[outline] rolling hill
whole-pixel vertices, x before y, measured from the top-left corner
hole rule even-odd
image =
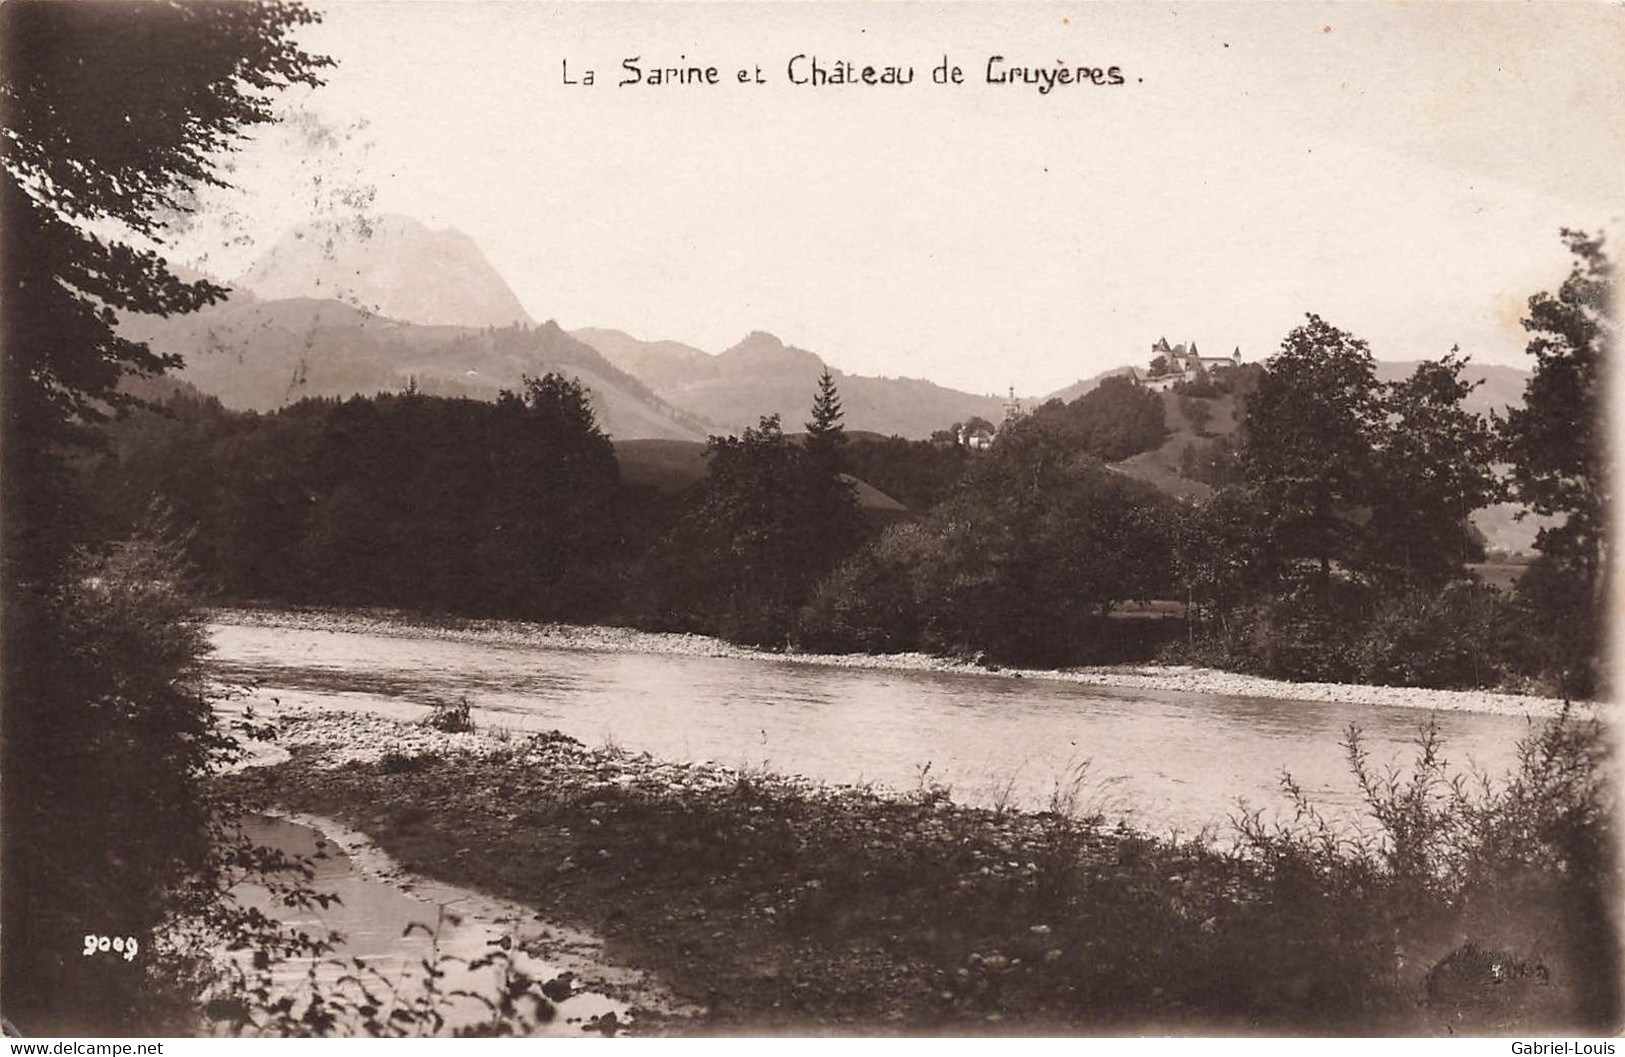
[[[618,368],[638,378],[655,390],[682,384],[691,378],[704,375],[712,356],[700,349],[674,341],[641,341],[622,331],[602,328],[583,328],[571,332],[573,336],[594,348]]]

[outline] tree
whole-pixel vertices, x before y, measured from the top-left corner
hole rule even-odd
[[[1381,388],[1375,374],[1375,362],[1365,342],[1313,315],[1287,335],[1280,350],[1266,363],[1266,373],[1247,402],[1242,457],[1245,475],[1273,525],[1274,536],[1281,548],[1278,559],[1310,558],[1317,561],[1323,582],[1329,578],[1332,559],[1346,560],[1358,547],[1360,509],[1370,502],[1373,460],[1382,419]]]
[[[1503,454],[1510,461],[1513,497],[1543,515],[1567,515],[1563,524],[1540,530],[1536,547],[1571,566],[1590,586],[1599,586],[1604,558],[1608,480],[1603,388],[1604,359],[1617,337],[1617,321],[1612,317],[1613,264],[1603,250],[1603,240],[1564,228],[1563,236],[1576,261],[1556,295],[1542,291],[1529,298],[1529,315],[1521,323],[1532,336],[1526,351],[1537,359],[1534,371],[1526,384],[1524,406],[1510,409],[1499,430]]]
[[[273,93],[294,84],[316,85],[327,60],[301,51],[292,34],[317,17],[296,2],[68,4],[21,0],[0,7],[0,101],[4,106],[0,185],[0,289],[5,290],[3,346],[4,554],[4,882],[0,908],[5,943],[0,978],[8,1016],[32,1033],[99,1030],[125,1034],[155,1013],[146,964],[84,958],[75,949],[86,930],[157,936],[211,853],[201,783],[216,749],[211,708],[194,678],[202,642],[157,564],[110,566],[76,550],[77,519],[63,472],[64,450],[95,444],[94,425],[135,401],[119,388],[126,377],[159,374],[178,361],[117,333],[119,312],[167,314],[194,310],[225,295],[215,283],[180,281],[147,243],[160,243],[164,220],[200,184],[222,185],[217,159],[248,127],[272,120]]]
[[[1241,488],[1222,488],[1201,504],[1186,504],[1177,513],[1172,551],[1174,572],[1188,605],[1187,619],[1194,624],[1218,624],[1218,631],[1228,638],[1230,615],[1267,585],[1261,581],[1262,557],[1270,547],[1251,495]]]
[[[777,415],[763,417],[757,427],[746,429],[742,436],[711,437],[707,446],[708,472],[700,505],[680,532],[710,587],[716,630],[733,639],[759,644],[781,643],[790,629],[791,616],[813,581],[814,557],[821,550],[809,512],[805,451],[785,438]]]
[[[1050,429],[1074,447],[1102,460],[1115,462],[1159,446],[1167,435],[1164,404],[1159,395],[1138,385],[1127,376],[1110,376],[1097,386],[1068,404],[1054,398],[1039,407],[1031,417],[1045,421]]]
[[[1363,564],[1398,585],[1435,588],[1461,575],[1466,562],[1482,556],[1482,546],[1472,537],[1470,514],[1498,498],[1499,486],[1491,465],[1493,436],[1487,420],[1462,406],[1475,385],[1461,378],[1469,360],[1455,349],[1440,361],[1423,361],[1409,378],[1390,385],[1384,403],[1385,414]]]
[[[616,505],[620,470],[609,438],[599,429],[588,395],[578,380],[549,373],[540,378],[525,378],[522,396],[504,391],[498,402],[497,426],[501,438],[515,437],[518,443],[497,443],[504,454],[493,475],[491,496],[468,504],[481,510],[483,525],[478,529],[480,577],[491,599],[503,601],[506,612],[535,619],[579,618],[599,593],[606,564],[619,542]]]
[[[936,507],[925,522],[930,545],[908,548],[921,633],[933,648],[981,650],[1000,660],[1052,664],[1115,656],[1118,647],[1105,622],[1115,605],[1126,600],[1155,598],[1168,581],[1170,523],[1166,501],[1150,486],[1115,473],[1078,449],[1053,420],[1036,414],[1007,425],[988,455],[972,461],[954,494]]]
[[[65,518],[52,455],[57,445],[94,443],[88,427],[135,400],[119,389],[125,375],[150,376],[179,365],[177,359],[119,335],[115,327],[120,310],[162,315],[192,311],[226,295],[216,283],[177,279],[154,249],[135,246],[130,239],[161,243],[164,220],[198,184],[224,186],[216,160],[248,127],[273,120],[273,92],[297,84],[315,86],[328,59],[308,55],[291,40],[292,31],[317,17],[297,2],[71,4],[22,0],[0,7],[0,37],[7,51],[0,88],[5,110],[0,258],[7,295],[4,342],[5,438],[16,472],[6,474],[7,557],[15,576],[31,555],[50,562],[67,555],[59,531]]]
[[[805,424],[807,433],[807,450],[812,464],[817,470],[833,475],[844,471],[843,454],[848,439],[842,423],[843,411],[838,392],[831,372],[826,367],[820,376],[812,410],[812,419]]]
[[[822,373],[812,407],[812,419],[807,424],[806,458],[803,470],[808,504],[807,516],[812,520],[812,539],[817,549],[813,561],[820,575],[832,568],[857,546],[863,528],[856,498],[855,482],[847,473],[848,441],[842,422],[843,411],[832,373],[826,368]]]
[[[1610,474],[1603,409],[1605,361],[1619,334],[1613,306],[1614,270],[1601,239],[1564,228],[1562,235],[1575,259],[1570,272],[1555,294],[1540,292],[1529,298],[1529,315],[1521,322],[1532,337],[1526,350],[1537,359],[1521,408],[1511,409],[1499,426],[1502,456],[1511,464],[1511,496],[1540,514],[1566,516],[1562,524],[1540,530],[1535,545],[1543,553],[1541,575],[1519,593],[1536,615],[1535,625],[1546,630],[1560,660],[1566,692],[1589,693],[1593,685],[1608,552],[1606,532]]]
[[[962,424],[962,430],[965,435],[971,435],[981,431],[985,431],[991,434],[996,432],[997,428],[988,420],[980,416],[973,415]]]

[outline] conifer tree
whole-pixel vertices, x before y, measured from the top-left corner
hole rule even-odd
[[[814,469],[831,474],[840,473],[844,468],[844,449],[848,439],[842,421],[844,414],[840,398],[831,372],[826,367],[820,377],[812,408],[812,420],[806,423],[808,452]]]

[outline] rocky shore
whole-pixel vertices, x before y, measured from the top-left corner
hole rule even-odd
[[[1176,692],[1355,704],[1552,718],[1561,712],[1564,702],[1554,698],[1480,690],[1444,690],[1351,684],[1295,682],[1192,666],[1130,665],[1052,669],[995,668],[969,660],[914,653],[881,655],[778,652],[748,648],[702,635],[648,632],[628,628],[431,617],[397,610],[220,608],[210,618],[220,624],[340,632],[591,652],[632,652],[742,658],[780,663],[881,670],[927,671],[971,675],[1067,681],[1087,685]],[[1576,705],[1582,714],[1596,711],[1595,705]]]

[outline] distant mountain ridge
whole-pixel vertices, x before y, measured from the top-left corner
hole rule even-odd
[[[705,438],[708,427],[660,400],[646,387],[553,323],[480,328],[418,325],[376,315],[332,299],[293,298],[278,300],[231,300],[192,314],[164,318],[132,316],[121,329],[130,337],[147,341],[157,350],[182,354],[187,364],[178,377],[233,408],[269,411],[306,397],[345,397],[403,390],[413,384],[424,394],[494,399],[502,389],[519,389],[523,375],[538,376],[551,371],[578,378],[587,389],[601,427],[612,436],[696,440]]]
[[[332,299],[400,321],[428,325],[485,326],[535,323],[506,282],[489,262],[472,238],[454,229],[432,230],[413,218],[388,213],[378,218],[359,218],[335,225],[305,224],[286,233],[234,283],[269,301],[303,297]]]
[[[702,371],[712,355],[697,348],[674,341],[643,342],[622,331],[600,328],[583,328],[571,332],[572,336],[594,348],[618,367],[656,389],[678,384],[696,372]]]
[[[646,382],[660,399],[734,433],[756,423],[762,415],[780,414],[786,432],[798,430],[809,413],[813,393],[826,362],[813,352],[791,345],[766,332],[754,331],[726,350],[714,355],[674,341],[641,341],[619,330],[587,328],[571,332],[619,367]],[[846,429],[920,439],[974,415],[998,421],[1003,416],[1004,400],[954,390],[920,379],[860,376],[830,368],[840,393]]]
[[[1478,413],[1503,412],[1506,408],[1523,405],[1525,387],[1532,372],[1526,369],[1504,365],[1469,362],[1463,372],[1463,379],[1478,384],[1462,403],[1467,409]],[[1380,380],[1388,382],[1400,381],[1411,375],[1422,360],[1377,361],[1377,375]]]
[[[307,395],[340,396],[401,388],[413,380],[423,392],[493,398],[502,388],[517,388],[522,375],[557,371],[579,377],[590,390],[604,428],[620,439],[702,439],[709,433],[742,431],[764,415],[779,414],[787,433],[801,428],[825,362],[819,355],[758,330],[718,354],[675,341],[645,341],[613,328],[584,328],[569,334],[551,322],[538,326],[471,238],[452,229],[434,230],[407,216],[389,215],[337,225],[308,225],[288,232],[233,284],[238,292],[230,302],[191,316],[131,322],[132,336],[154,336],[161,351],[180,352],[189,360],[184,378],[233,406],[266,410]],[[1005,413],[1005,400],[953,390],[922,379],[870,377],[830,369],[839,388],[848,430],[919,439],[974,416],[998,422]],[[1484,380],[1467,402],[1476,411],[1518,404],[1528,372],[1516,368],[1471,364],[1467,377]],[[1044,399],[1072,400],[1131,368],[1125,364],[1062,388]],[[1416,361],[1378,364],[1379,376],[1389,381],[1407,375]]]

